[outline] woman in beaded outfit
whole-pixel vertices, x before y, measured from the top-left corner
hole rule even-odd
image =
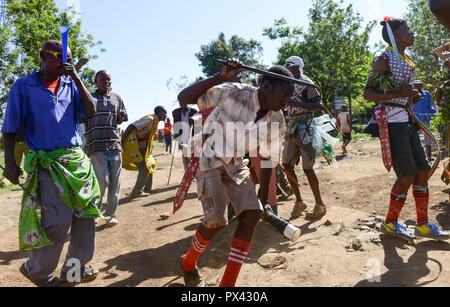
[[[405,20],[386,18],[381,24],[383,28],[382,33],[383,39],[390,45],[381,55],[374,60],[371,73],[364,92],[364,96],[366,100],[378,102],[378,106],[372,120],[378,120],[379,126],[383,127],[382,117],[387,124],[388,136],[387,141],[380,136],[386,166],[386,160],[391,160],[397,179],[391,191],[390,203],[386,220],[381,225],[381,232],[412,242],[413,238],[404,224],[398,221],[399,216],[407,197],[407,193],[411,186],[416,206],[417,218],[417,225],[414,232],[415,236],[428,237],[440,240],[445,240],[449,238],[449,234],[440,230],[437,226],[428,221],[428,207],[429,199],[428,180],[431,168],[418,134],[416,122],[409,116],[407,109],[421,98],[419,93],[413,87],[415,67],[405,52],[406,48],[414,45],[414,35]],[[389,32],[390,27],[395,43],[391,43]],[[394,50],[393,46],[397,46],[398,54]]]

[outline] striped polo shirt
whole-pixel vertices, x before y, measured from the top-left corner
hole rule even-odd
[[[97,91],[91,94],[97,101],[96,110],[96,114],[87,120],[85,136],[86,140],[85,150],[88,155],[94,154],[95,152],[99,152],[122,151],[121,139],[117,122],[117,115],[120,110],[126,111],[124,104],[121,98],[118,94],[111,92],[106,94],[102,94]],[[128,120],[127,115],[125,115],[124,121]]]

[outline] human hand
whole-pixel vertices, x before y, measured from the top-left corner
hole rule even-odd
[[[69,76],[73,79],[79,79],[79,77],[76,69],[72,64],[68,63],[61,63],[63,64],[59,67],[59,71],[60,75]]]
[[[222,70],[219,75],[219,77],[226,81],[233,79],[235,77],[241,72],[245,70],[241,67],[243,63],[236,59],[228,59],[224,65],[223,66]]]
[[[119,110],[117,114],[117,123],[120,124],[124,121],[127,114],[128,113],[124,110]]]
[[[412,95],[413,90],[413,86],[411,84],[407,83],[408,84],[403,84],[399,89],[399,96],[397,97],[411,97]]]
[[[6,163],[5,166],[3,173],[3,176],[7,179],[12,183],[14,184],[18,184],[19,182],[19,177],[21,172],[20,168],[14,163],[13,162],[9,163]]]
[[[418,90],[414,89],[413,88],[412,94],[410,98],[410,99],[412,102],[412,104],[416,104],[419,101],[424,98]]]

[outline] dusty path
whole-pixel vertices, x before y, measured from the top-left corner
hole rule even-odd
[[[375,216],[385,216],[390,189],[395,179],[393,172],[387,173],[382,164],[378,140],[360,140],[349,145],[350,154],[340,160],[338,169],[323,164],[315,169],[320,181],[323,198],[328,207],[328,214],[319,221],[311,222],[301,217],[290,221],[302,230],[302,234],[296,243],[289,243],[272,227],[263,223],[259,224],[248,258],[241,271],[237,285],[253,287],[268,286],[410,286],[450,286],[450,243],[425,239],[416,241],[416,245],[409,245],[400,240],[381,235],[373,229]],[[178,184],[182,178],[183,170],[181,159],[175,159],[171,182],[167,185],[170,162],[170,155],[164,153],[162,147],[155,147],[155,155],[159,165],[154,176],[154,192],[149,198],[131,200],[127,196],[134,184],[136,172],[123,171],[121,202],[119,208],[119,226],[108,228],[102,221],[97,226],[97,245],[94,260],[90,263],[101,271],[99,277],[87,286],[178,286],[183,283],[174,269],[177,258],[188,249],[193,235],[202,215],[201,203],[196,200],[196,189],[194,184],[182,209],[172,216],[172,201]],[[32,286],[17,270],[28,254],[18,252],[17,225],[21,192],[9,192],[0,196],[0,286]],[[211,285],[218,285],[228,257],[230,241],[237,222],[232,222],[209,246],[199,260],[200,271]],[[445,229],[450,230],[449,188],[440,180],[442,163],[430,182],[430,218]],[[297,168],[304,198],[311,209],[313,205],[312,193],[301,170]],[[415,207],[412,195],[408,195],[407,203],[401,215],[401,219],[415,221]],[[293,205],[293,197],[279,205],[279,215],[287,220]],[[277,267],[263,268],[258,262],[267,262]],[[159,218],[163,213],[171,216],[165,220]],[[367,280],[372,277],[377,281],[372,283]]]

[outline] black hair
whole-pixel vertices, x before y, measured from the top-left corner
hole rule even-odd
[[[274,73],[282,75],[290,78],[294,78],[293,74],[285,67],[280,65],[277,65],[272,67],[267,71]],[[288,81],[284,81],[284,80],[268,76],[269,75],[264,75],[261,80],[261,84],[262,84],[266,81],[270,82],[269,83],[278,85],[283,84],[289,83]]]
[[[394,18],[389,21],[388,21],[390,28],[391,26],[392,31],[394,31],[403,25],[406,25],[407,23],[405,20],[401,19]],[[383,26],[382,33],[383,40],[389,44],[390,45],[391,45],[390,38],[389,40],[389,35],[387,30],[386,21],[382,21],[381,20],[380,25]]]
[[[105,70],[99,70],[101,71],[97,71],[94,76],[94,82],[95,84],[97,80],[97,76],[101,73],[106,73],[110,74]]]
[[[167,113],[166,109],[162,106],[157,106],[156,108],[155,106],[154,113],[154,114],[158,115],[162,113],[166,113],[167,115]]]

